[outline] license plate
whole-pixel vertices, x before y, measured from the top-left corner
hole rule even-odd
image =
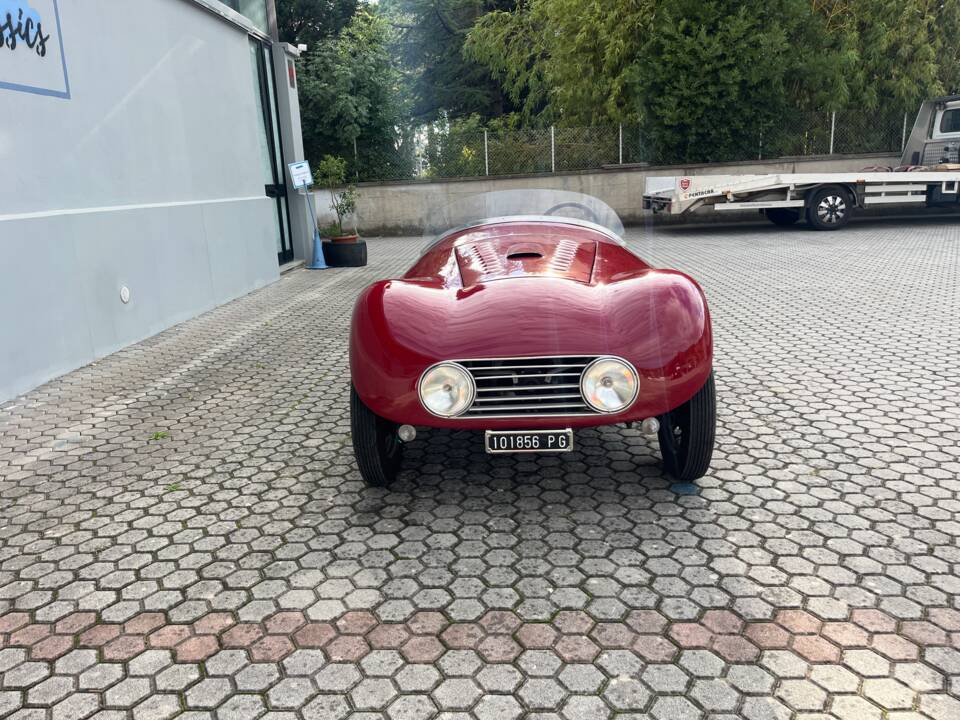
[[[495,431],[487,430],[485,434],[485,445],[487,453],[553,452],[568,452],[573,450],[573,434],[571,428],[562,430],[524,431]]]

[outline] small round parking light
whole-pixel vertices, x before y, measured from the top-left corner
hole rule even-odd
[[[428,369],[421,378],[419,385],[419,392],[421,403],[430,413],[440,417],[455,417],[466,411],[473,403],[476,392],[474,380],[466,369],[455,363],[441,363]]]
[[[631,365],[622,359],[611,357],[602,357],[592,362],[582,373],[580,387],[584,401],[594,410],[604,413],[615,413],[626,409],[637,397],[639,384],[637,373]]]
[[[655,435],[659,432],[660,426],[659,420],[655,417],[645,418],[641,423],[640,428],[641,433],[645,435]]]

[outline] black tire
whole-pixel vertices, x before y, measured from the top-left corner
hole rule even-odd
[[[361,475],[367,485],[378,487],[386,486],[394,480],[400,468],[402,457],[402,444],[397,435],[397,425],[377,415],[365,405],[351,385],[351,398],[350,402],[352,439],[355,457]]]
[[[797,223],[800,218],[800,211],[789,208],[772,208],[765,210],[766,217],[774,224],[781,227],[788,227]]]
[[[815,190],[809,197],[806,213],[808,222],[814,229],[827,231],[841,229],[847,225],[854,209],[853,200],[847,190],[838,186],[827,186]]]
[[[716,421],[716,404],[714,378],[712,372],[707,381],[689,401],[660,417],[659,441],[665,471],[680,481],[690,482],[704,476],[709,469],[714,445]]]
[[[367,266],[367,247],[365,241],[359,240],[355,242],[338,243],[323,241],[322,248],[326,264],[331,267],[356,267]]]

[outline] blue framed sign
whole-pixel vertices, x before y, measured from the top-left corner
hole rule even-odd
[[[0,89],[18,91],[67,99],[71,97],[59,12],[58,0],[0,0]]]

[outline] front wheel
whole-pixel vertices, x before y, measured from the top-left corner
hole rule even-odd
[[[351,386],[350,406],[352,439],[355,457],[362,478],[370,486],[382,487],[391,483],[399,472],[402,455],[402,445],[397,434],[397,425],[377,415],[362,402],[355,389]]]
[[[807,205],[807,218],[810,225],[816,230],[836,230],[845,227],[849,222],[853,209],[853,201],[847,190],[837,186],[827,186],[813,192]]]
[[[693,397],[681,406],[660,416],[659,442],[665,471],[680,481],[690,482],[704,476],[708,471],[714,447],[716,419],[716,405],[714,380],[712,372],[707,381]]]

